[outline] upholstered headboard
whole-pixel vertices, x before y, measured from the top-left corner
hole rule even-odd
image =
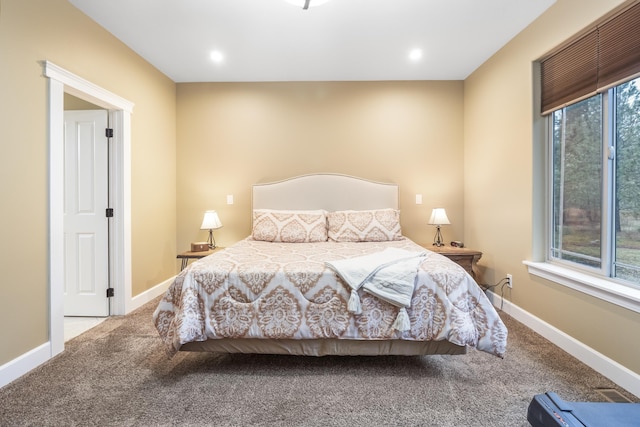
[[[328,211],[349,210],[361,210],[391,208],[398,209],[398,188],[396,184],[381,183],[347,175],[325,173],[299,176],[280,181],[253,185],[252,192],[252,209],[287,209],[300,210],[323,209]]]

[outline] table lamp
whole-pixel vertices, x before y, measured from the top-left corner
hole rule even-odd
[[[432,225],[436,225],[436,236],[435,234],[433,245],[439,247],[444,245],[442,236],[440,228],[441,225],[449,225],[450,223],[444,208],[434,208],[430,218],[428,224]]]
[[[221,228],[222,224],[215,210],[209,210],[205,212],[203,220],[201,226],[201,230],[209,230],[208,244],[210,249],[215,249],[216,245],[215,240],[213,236],[213,230]]]

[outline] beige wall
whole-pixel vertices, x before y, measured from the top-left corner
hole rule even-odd
[[[0,224],[0,259],[2,263],[2,278],[0,285],[0,366],[48,341],[48,202],[47,85],[39,61],[48,60],[134,103],[132,122],[132,230],[133,295],[137,294],[174,274],[175,244],[175,84],[147,63],[65,0],[2,0],[0,6],[0,120],[2,155],[0,159],[0,191],[3,203]]]
[[[66,93],[64,95],[64,111],[71,110],[100,110],[105,108],[103,108],[95,105],[90,102],[80,99],[70,94]]]
[[[462,82],[365,82],[290,83],[214,83],[178,84],[177,94],[178,192],[178,248],[188,250],[190,242],[206,240],[207,232],[198,230],[205,209],[216,209],[225,227],[214,232],[218,245],[228,245],[250,234],[250,188],[253,183],[277,180],[293,176],[317,172],[343,173],[380,181],[397,183],[400,187],[400,204],[403,232],[418,242],[431,242],[436,229],[426,224],[432,208],[445,207],[453,225],[442,227],[445,239],[463,239],[463,175],[461,166],[462,152],[463,95]],[[234,194],[235,205],[226,205],[226,194]],[[422,194],[424,203],[416,206],[414,194]]]
[[[465,170],[465,236],[470,245],[485,252],[481,261],[486,277],[496,281],[510,272],[514,277],[514,288],[507,297],[519,306],[635,372],[640,374],[640,340],[628,337],[640,329],[640,315],[547,281],[529,275],[522,260],[540,259],[541,254],[534,251],[534,236],[540,240],[540,230],[531,226],[543,206],[542,190],[534,180],[534,155],[540,156],[543,149],[543,138],[538,111],[534,110],[532,63],[548,51],[622,3],[618,0],[559,0],[549,10],[468,78],[465,82],[465,144],[464,148]]]

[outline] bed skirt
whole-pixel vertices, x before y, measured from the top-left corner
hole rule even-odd
[[[352,355],[362,355],[366,356],[389,355],[409,356],[422,355],[445,354],[453,355],[466,354],[467,347],[453,344],[446,340],[436,341],[381,340],[372,340],[310,339],[296,340],[280,339],[282,340],[256,339],[249,338],[239,339],[222,338],[204,341],[185,343],[179,350],[184,351],[239,353],[280,354],[314,356],[339,355],[347,356]]]

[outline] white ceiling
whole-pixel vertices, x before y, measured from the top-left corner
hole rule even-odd
[[[281,0],[68,0],[165,74],[176,82],[314,81],[393,80],[462,80],[553,4],[556,0],[333,0],[325,4],[304,10]],[[417,47],[423,51],[422,58],[414,63],[408,59],[409,52]],[[210,59],[213,50],[221,52],[224,58],[219,64]]]

